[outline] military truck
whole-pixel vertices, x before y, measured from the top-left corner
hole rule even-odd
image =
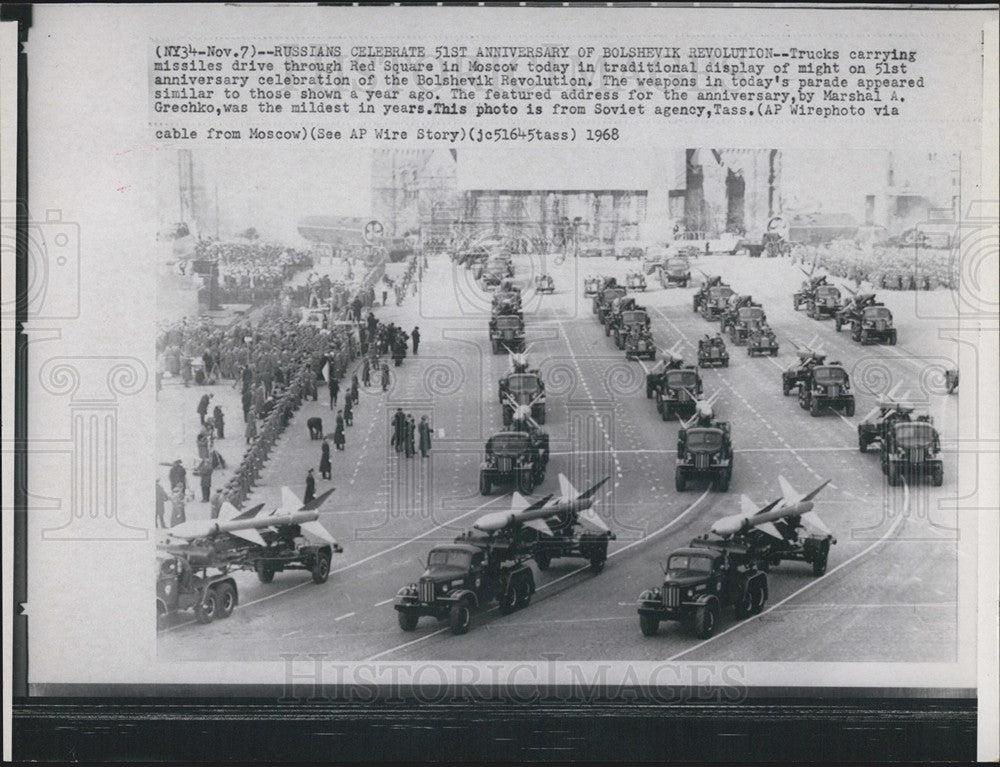
[[[512,373],[501,378],[499,382],[499,400],[502,407],[502,419],[505,426],[510,425],[513,419],[515,406],[529,405],[531,409],[531,416],[540,424],[544,424],[546,416],[545,405],[545,389],[544,384],[537,370],[533,370],[522,373]]]
[[[497,316],[491,319],[489,327],[489,336],[493,355],[507,350],[514,352],[522,352],[525,348],[524,321],[518,314],[506,314]]]
[[[657,366],[651,371],[646,374],[646,398],[649,399],[657,395],[663,388],[666,382],[668,371],[675,370],[684,367],[683,359],[668,352]],[[697,370],[692,366],[686,366],[691,370],[695,371],[697,377]]]
[[[843,409],[846,416],[853,416],[855,412],[855,400],[850,388],[849,376],[838,361],[832,361],[828,364],[818,365],[807,370],[799,386],[798,402],[801,408],[808,410],[811,416],[817,417],[827,408]]]
[[[665,371],[656,383],[656,408],[662,420],[668,421],[672,418],[689,418],[693,415],[697,404],[695,400],[701,396],[702,390],[701,378],[696,367],[688,365],[684,367]]]
[[[806,314],[811,318],[818,320],[835,316],[841,307],[841,291],[834,285],[823,284],[818,286],[811,297],[806,299]]]
[[[729,363],[729,354],[722,338],[718,335],[714,337],[706,337],[698,341],[698,363],[699,367],[728,367]]]
[[[651,331],[644,325],[633,325],[628,327],[623,344],[627,360],[642,359],[654,360],[656,355],[656,348]]]
[[[772,328],[766,322],[760,324],[749,333],[747,340],[747,350],[748,356],[758,356],[762,355],[777,356],[779,347],[775,334]]]
[[[638,597],[638,611],[641,631],[644,636],[655,636],[662,621],[676,621],[690,624],[699,638],[706,639],[712,636],[718,628],[724,608],[733,607],[736,619],[740,620],[762,612],[768,597],[767,574],[759,568],[755,551],[744,544],[730,541],[714,541],[694,539],[690,546],[672,551],[663,567],[663,585],[643,591]]]
[[[857,426],[859,451],[865,453],[871,444],[885,442],[888,434],[894,424],[900,422],[910,422],[914,408],[892,401],[881,401]]]
[[[157,554],[156,602],[158,620],[163,621],[168,615],[193,609],[197,622],[205,624],[213,620],[229,617],[238,602],[238,592],[235,580],[226,567],[217,567],[211,551],[174,551],[169,547],[161,547]]]
[[[522,316],[522,303],[520,293],[515,291],[498,291],[493,294],[491,308],[491,316],[498,316],[508,314]]]
[[[826,356],[810,350],[803,350],[798,353],[799,363],[795,366],[782,371],[782,385],[783,395],[787,396],[795,389],[800,388],[808,372],[813,368],[825,362]]]
[[[893,324],[892,312],[885,305],[876,303],[868,306],[861,310],[860,316],[851,322],[852,339],[864,345],[876,343],[885,343],[889,345],[895,345],[897,340],[897,331]]]
[[[802,284],[800,290],[793,294],[793,307],[796,311],[801,307],[808,304],[810,301],[815,302],[818,289],[822,286],[827,286],[827,275],[823,275],[812,277],[807,274],[807,278]]]
[[[630,271],[626,277],[626,286],[627,290],[644,292],[648,286],[644,275],[639,271]]]
[[[604,289],[598,293],[595,299],[596,312],[599,322],[603,325],[606,323],[608,316],[611,312],[614,301],[626,297],[626,289],[617,286],[613,286]]]
[[[602,287],[603,282],[603,278],[593,275],[591,275],[584,279],[584,297],[590,297],[595,296]],[[593,312],[596,313],[596,303],[592,307]]]
[[[686,287],[691,279],[690,265],[687,259],[678,257],[673,257],[666,260],[658,270],[659,278],[662,286],[665,288],[672,286]]]
[[[683,492],[690,481],[698,479],[707,479],[716,491],[727,492],[732,475],[733,467],[733,453],[729,423],[712,420],[708,425],[697,425],[679,430],[678,435],[675,474],[675,487],[678,492]]]
[[[628,308],[623,308],[619,311],[612,311],[605,326],[606,334],[613,337],[615,345],[618,349],[623,349],[626,334],[633,329],[647,329],[652,325],[649,316],[643,307],[638,306],[633,299],[628,299],[629,303]],[[620,303],[625,306],[625,299]]]
[[[546,466],[548,458],[548,436],[542,432],[521,431],[513,429],[496,433],[486,441],[484,461],[480,464],[479,486],[481,495],[489,495],[495,485],[513,483],[522,494],[530,495],[536,486],[544,480]]]
[[[702,394],[703,388],[702,381],[697,369],[692,366],[688,366],[681,368],[664,371],[660,379],[656,383],[656,390],[657,408],[663,421],[667,421],[674,417],[687,418],[694,414],[696,406],[696,398]]]
[[[535,289],[536,293],[543,294],[541,293],[553,294],[555,287],[553,277],[549,274],[540,274],[535,279]]]
[[[836,313],[834,317],[835,323],[835,329],[838,333],[845,325],[852,326],[855,322],[860,321],[865,308],[876,304],[876,295],[873,293],[857,294],[852,295],[852,298],[845,302]]]
[[[742,345],[747,343],[749,335],[757,330],[766,323],[766,316],[761,306],[749,305],[736,309],[735,315],[728,324],[731,341],[736,345]]]
[[[933,424],[933,419],[928,415],[922,415],[911,421],[898,421],[886,430],[885,438],[881,445],[881,467],[890,485],[897,486],[907,477],[917,481],[930,477],[934,486],[941,486],[943,482],[943,463],[941,457],[940,437]]]
[[[707,294],[704,296],[699,305],[699,310],[703,318],[710,321],[719,320],[726,310],[729,299],[734,295],[733,289],[727,285],[717,285],[708,289]]]
[[[417,582],[411,583],[399,590],[394,604],[400,628],[406,632],[415,631],[420,617],[429,616],[448,623],[452,634],[465,634],[471,626],[473,612],[497,601],[501,613],[506,614],[528,605],[535,590],[534,578],[528,562],[529,554],[509,544],[492,542],[488,539],[471,538],[435,546],[429,551],[426,568]]]
[[[698,313],[702,304],[708,296],[711,288],[723,285],[721,276],[713,276],[705,275],[705,279],[702,284],[692,297],[692,311]]]

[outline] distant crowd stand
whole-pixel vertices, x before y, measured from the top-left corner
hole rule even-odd
[[[837,240],[819,245],[796,245],[792,250],[792,258],[807,267],[815,265],[836,276],[860,286],[864,282],[882,290],[931,290],[939,288],[958,289],[958,266],[952,250],[926,247],[899,247],[856,243],[851,240]]]

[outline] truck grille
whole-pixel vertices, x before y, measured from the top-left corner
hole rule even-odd
[[[679,587],[675,586],[665,586],[663,592],[663,598],[665,607],[676,607],[680,605],[680,600]]]
[[[907,453],[908,461],[912,464],[918,464],[923,462],[924,456],[924,448],[910,448]]]
[[[681,389],[678,393],[678,401],[685,403],[690,401],[690,395],[686,389]]]
[[[886,329],[886,320],[875,320],[875,329],[880,332]]]
[[[840,396],[840,385],[836,384],[830,384],[827,389],[828,397],[835,398]]]
[[[694,460],[695,468],[700,469],[705,469],[709,468],[711,458],[709,454],[705,453],[698,453],[694,455]]]
[[[434,602],[435,590],[433,581],[421,581],[419,584],[419,598],[422,603],[430,603]]]
[[[511,472],[513,468],[513,458],[509,456],[501,456],[498,461],[498,468],[500,472],[507,473]]]

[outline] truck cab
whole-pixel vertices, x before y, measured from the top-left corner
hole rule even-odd
[[[704,478],[711,482],[713,489],[720,492],[727,492],[733,469],[733,455],[729,423],[721,422],[713,422],[707,426],[696,426],[678,431],[677,458],[675,472],[675,487],[678,492],[683,492],[689,481]]]
[[[517,314],[502,314],[491,319],[489,333],[490,340],[493,354],[500,354],[506,348],[513,352],[522,352],[525,347],[524,325],[523,318]]]
[[[696,398],[702,394],[702,381],[697,369],[691,366],[664,372],[657,388],[657,408],[663,422],[675,417],[689,418],[694,413],[696,406]]]
[[[900,485],[906,477],[916,481],[929,477],[934,486],[941,486],[943,482],[943,463],[941,457],[940,437],[930,416],[921,416],[912,421],[897,421],[886,431],[886,437],[881,446],[881,465],[890,485]]]
[[[897,332],[893,325],[893,319],[891,311],[882,304],[874,304],[862,309],[860,317],[852,322],[852,339],[864,345],[875,343],[886,343],[890,345],[896,345]]]
[[[510,424],[513,417],[513,409],[506,397],[510,396],[518,405],[531,405],[532,410],[531,415],[540,425],[545,423],[545,389],[544,384],[537,371],[529,371],[521,373],[511,373],[500,380],[499,390],[503,422],[505,426]]]
[[[818,365],[807,370],[799,387],[799,404],[801,408],[809,410],[811,417],[819,416],[824,408],[842,408],[848,417],[853,416],[855,411],[855,402],[853,393],[851,393],[849,375],[837,361],[829,364]]]

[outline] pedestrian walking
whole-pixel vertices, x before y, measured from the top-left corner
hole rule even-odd
[[[405,438],[405,421],[406,417],[401,408],[397,408],[397,410],[394,414],[392,420],[392,436],[390,441],[396,452],[402,452]]]
[[[321,456],[319,466],[321,477],[328,480],[332,478],[332,468],[330,456],[330,446],[328,441],[324,439],[321,448]]]
[[[166,528],[165,516],[165,509],[167,501],[170,500],[170,496],[162,486],[161,481],[158,477],[156,483],[156,507],[155,526],[159,528]]]
[[[335,448],[339,451],[343,451],[345,448],[345,436],[343,422],[338,422],[334,434],[334,440]]]
[[[363,360],[362,369],[362,384],[366,387],[370,387],[371,383],[371,366],[369,358],[365,357]]]
[[[388,291],[385,287],[383,287],[382,294],[382,305],[383,307],[387,305]]]
[[[224,439],[224,419],[223,412],[220,406],[216,405],[213,410],[212,420],[216,433],[218,439]]]
[[[197,406],[197,412],[199,416],[201,425],[204,425],[205,423],[212,394],[206,393],[201,398]]]
[[[180,484],[183,491],[187,491],[186,470],[183,466],[181,460],[178,459],[173,462],[168,475],[170,485],[172,489]]]
[[[415,454],[415,422],[412,415],[407,415],[405,425],[405,454],[407,458],[412,458]]]
[[[382,391],[385,392],[388,390],[390,379],[389,369],[387,363],[383,360],[381,370],[381,383]]]
[[[313,469],[310,468],[307,473],[305,484],[305,494],[302,503],[307,504],[315,499],[315,479],[313,473]]]
[[[414,356],[418,355],[418,349],[420,341],[420,334],[419,327],[415,326],[411,334],[412,346]]]
[[[343,410],[343,419],[346,426],[353,426],[353,401],[351,398],[347,398]]]
[[[179,484],[173,488],[171,499],[172,508],[170,526],[173,527],[186,521],[185,508],[185,487]]]
[[[421,417],[418,429],[419,433],[419,447],[422,457],[426,458],[431,448],[432,434],[432,430],[426,415]]]
[[[352,377],[351,392],[351,398],[356,406],[359,402],[359,384],[358,377],[355,373]]]
[[[332,410],[336,407],[339,394],[339,383],[333,375],[332,364],[331,366],[330,377],[328,385],[330,400],[330,409]]]

